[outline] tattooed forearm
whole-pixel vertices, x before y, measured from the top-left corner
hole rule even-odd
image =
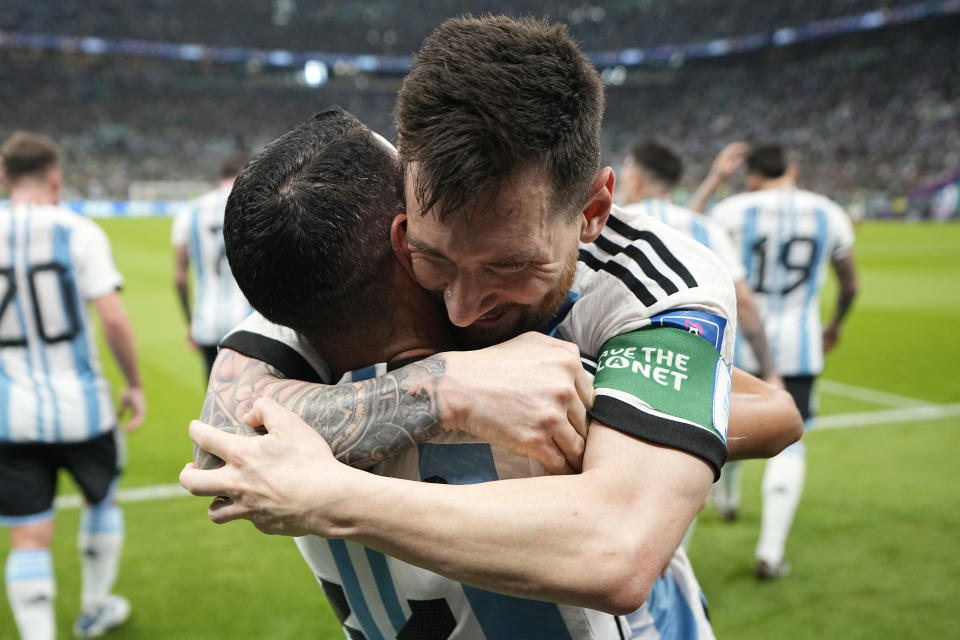
[[[278,381],[271,385],[269,395],[301,417],[328,441],[337,459],[354,467],[365,468],[396,455],[406,448],[425,441],[443,431],[437,386],[447,367],[444,357],[438,354],[379,377],[359,383],[326,387],[295,381]]]
[[[274,367],[224,348],[218,357],[212,372],[200,420],[228,432],[254,435],[258,433],[240,420],[258,397],[269,396],[304,419],[306,423],[326,439],[338,459],[354,467],[365,468],[396,455],[406,448],[427,440],[442,431],[441,414],[437,389],[446,369],[446,362],[442,355],[433,356],[374,379],[351,384],[323,385],[285,379]],[[217,457],[195,447],[194,456],[197,467],[208,469],[222,464]]]
[[[260,361],[249,358],[229,349],[223,349],[219,355],[212,370],[203,406],[199,420],[229,433],[257,435],[258,431],[246,425],[241,418],[251,407],[257,396],[256,385],[268,376],[277,377],[282,376],[277,370]],[[194,445],[194,462],[199,468],[208,469],[220,466],[223,462],[217,457]]]

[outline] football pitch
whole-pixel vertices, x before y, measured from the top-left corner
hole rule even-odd
[[[708,507],[700,517],[690,550],[693,563],[707,598],[718,638],[960,638],[960,617],[954,608],[960,599],[960,557],[955,550],[960,523],[960,474],[955,456],[960,439],[960,225],[908,225],[896,223],[866,223],[857,228],[856,256],[861,290],[837,350],[829,356],[819,393],[821,424],[807,435],[807,485],[786,550],[794,573],[781,581],[758,583],[752,576],[752,556],[759,525],[761,461],[745,464],[741,516],[735,523],[722,522]],[[131,599],[132,620],[108,637],[162,639],[207,638],[336,639],[344,637],[314,578],[289,539],[262,535],[246,522],[215,526],[206,519],[206,500],[182,495],[175,488],[179,471],[192,453],[185,426],[200,412],[204,383],[200,356],[187,350],[185,325],[175,299],[169,218],[100,221],[110,236],[116,261],[126,280],[123,296],[134,326],[148,404],[146,425],[128,438],[127,471],[123,480],[127,536],[117,591]],[[62,481],[54,547],[59,635],[68,638],[79,606],[80,569],[76,549],[78,501],[70,481]],[[0,639],[17,637],[5,597],[0,609]],[[120,378],[105,351],[102,358],[117,392]],[[8,537],[0,534],[0,554],[7,555]],[[834,290],[830,281],[823,299],[831,305]]]

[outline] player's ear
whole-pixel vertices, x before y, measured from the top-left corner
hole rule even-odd
[[[581,212],[580,221],[580,241],[586,243],[591,242],[597,238],[604,227],[609,216],[613,201],[613,193],[615,181],[615,176],[611,167],[604,167],[600,171],[592,184],[588,198]]]
[[[406,214],[398,214],[393,220],[391,225],[390,236],[392,248],[397,260],[413,280],[413,275],[409,247],[407,242],[406,223],[407,218]]]

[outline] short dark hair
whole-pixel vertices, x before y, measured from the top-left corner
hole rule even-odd
[[[3,165],[3,173],[9,182],[14,182],[26,176],[39,176],[60,165],[62,156],[61,148],[49,138],[41,134],[24,131],[17,131],[8,138],[0,147],[0,155]]]
[[[239,174],[248,161],[248,155],[242,151],[235,151],[230,154],[222,161],[220,169],[219,178],[223,180],[234,178]]]
[[[501,185],[518,170],[542,167],[552,179],[554,207],[562,211],[585,200],[600,165],[600,128],[604,103],[603,86],[597,71],[564,26],[533,19],[498,16],[475,18],[467,16],[447,20],[425,39],[399,92],[395,111],[402,165],[419,164],[414,195],[426,213],[436,206],[438,218],[464,207],[480,193],[492,201]]]
[[[683,166],[680,156],[664,143],[654,140],[639,140],[632,148],[630,153],[635,163],[639,166],[653,178],[669,188],[673,188],[679,181],[683,172]]]
[[[747,171],[769,179],[779,178],[784,175],[787,169],[786,153],[783,147],[777,144],[762,144],[752,148],[746,158]]]
[[[393,256],[389,235],[393,216],[403,212],[403,183],[396,154],[354,116],[338,108],[320,113],[265,147],[239,174],[230,193],[225,213],[224,236],[226,255],[237,282],[252,306],[270,321],[292,328],[314,339],[357,323],[367,322],[381,306],[391,286],[388,269]]]

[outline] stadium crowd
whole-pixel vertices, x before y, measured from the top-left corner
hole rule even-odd
[[[795,151],[805,168],[802,182],[847,203],[857,193],[881,192],[893,199],[960,166],[960,59],[956,40],[946,37],[896,48],[879,47],[772,64],[757,60],[722,66],[690,66],[646,72],[640,80],[609,89],[604,136],[605,158],[617,165],[633,139],[652,132],[677,146],[689,166],[681,188],[692,190],[721,146],[732,139],[759,139],[774,136]],[[335,104],[351,110],[377,130],[393,135],[394,80],[378,79],[363,92],[344,84],[311,90],[269,77],[251,77],[228,68],[147,60],[5,52],[0,67],[0,95],[6,106],[0,136],[20,127],[42,130],[62,141],[67,151],[68,186],[73,198],[126,198],[131,180],[209,180],[208,168],[233,147],[253,151],[310,113]]]
[[[463,4],[446,0],[423,0],[413,3],[375,2],[349,3],[320,0],[263,0],[241,3],[217,0],[199,3],[188,0],[153,0],[131,3],[120,0],[99,0],[96,11],[91,11],[89,3],[75,0],[43,4],[29,0],[9,0],[0,19],[0,30],[114,38],[324,51],[342,53],[406,54],[415,49],[436,23],[463,10]],[[724,2],[722,8],[709,0],[680,0],[667,3],[650,0],[581,1],[513,0],[508,3],[486,1],[470,3],[473,13],[495,12],[511,15],[534,14],[569,23],[573,34],[590,50],[686,43],[797,26],[824,19],[859,14],[901,4],[892,0],[793,0],[759,3],[743,0]],[[410,12],[416,12],[420,20],[403,19]]]

